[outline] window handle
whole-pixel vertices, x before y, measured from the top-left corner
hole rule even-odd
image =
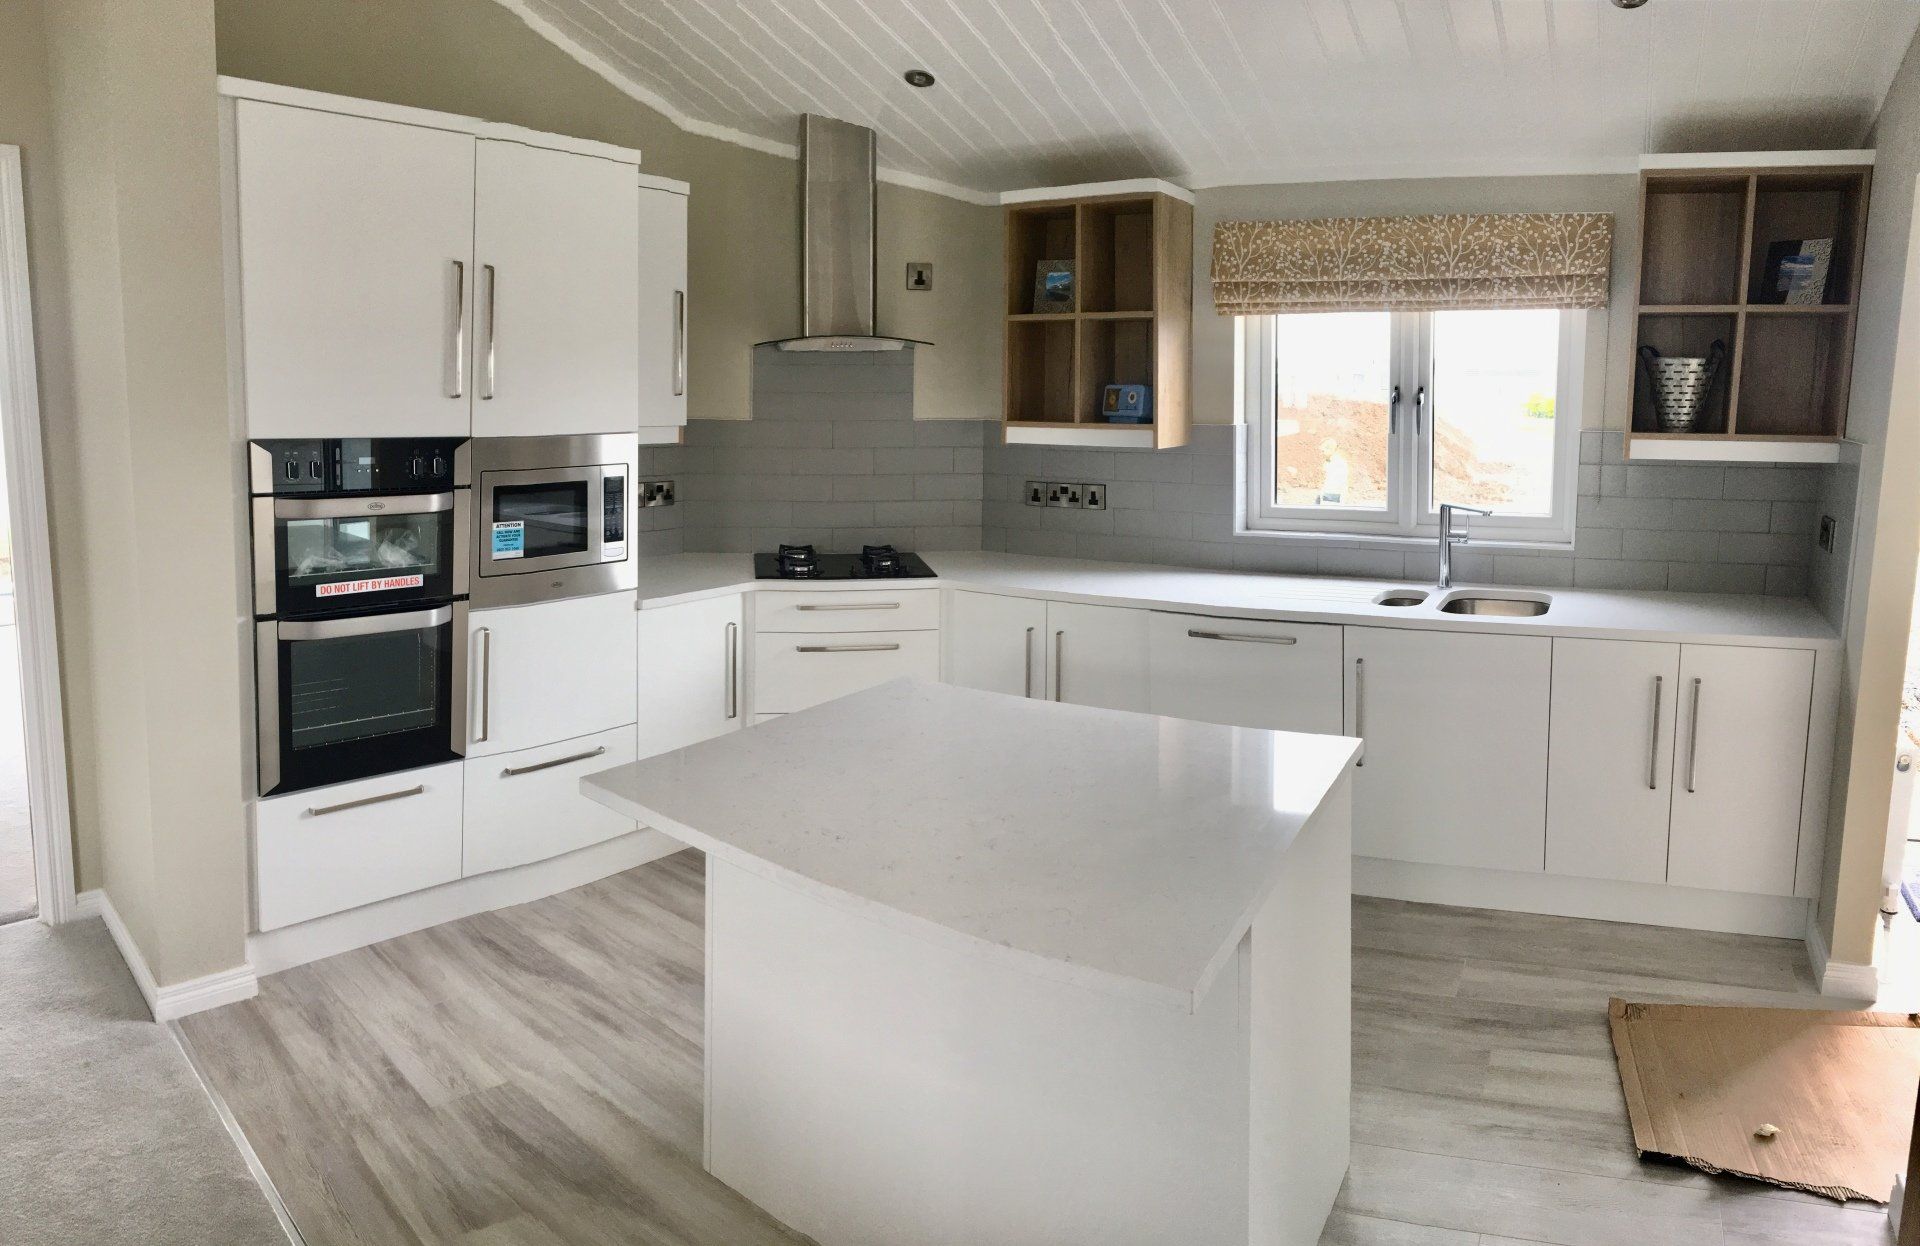
[[[1397,435],[1399,418],[1399,410],[1401,399],[1401,387],[1396,384],[1391,387],[1389,399],[1389,428],[1390,436]]]
[[[1419,436],[1423,431],[1423,419],[1426,388],[1420,385],[1416,390],[1414,401],[1414,410],[1415,432]]]

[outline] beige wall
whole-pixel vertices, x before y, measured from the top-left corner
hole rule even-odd
[[[211,0],[47,0],[44,7],[59,249],[54,265],[69,312],[42,336],[56,580],[67,697],[71,775],[83,886],[103,886],[162,986],[232,967],[244,960],[246,889],[240,678],[232,653],[241,615],[231,488],[218,186],[218,139]]]
[[[1390,216],[1460,212],[1601,211],[1615,215],[1615,237],[1609,309],[1588,314],[1586,368],[1582,413],[1582,427],[1624,430],[1630,426],[1631,387],[1625,383],[1632,354],[1633,261],[1638,244],[1638,178],[1634,175],[1396,180],[1226,187],[1196,193],[1193,353],[1193,418],[1200,423],[1238,423],[1234,389],[1235,319],[1215,313],[1210,286],[1211,241],[1217,222],[1238,219],[1305,219],[1330,216]]]
[[[1820,922],[1834,960],[1855,963],[1872,961],[1884,853],[1888,834],[1895,740],[1920,535],[1920,365],[1920,282],[1913,270],[1915,181],[1920,165],[1920,47],[1910,48],[1883,107],[1869,144],[1877,149],[1847,432],[1860,446],[1859,498],[1853,538],[1851,587],[1846,608],[1848,667],[1845,680],[1826,880],[1820,902]]]
[[[410,0],[404,4],[369,4],[352,0],[217,0],[219,70],[224,74],[469,115],[640,148],[645,172],[690,182],[689,413],[700,420],[748,418],[751,344],[798,333],[800,298],[798,171],[794,161],[685,132],[572,59],[493,0]],[[997,418],[999,410],[998,282],[1000,246],[998,210],[898,186],[882,185],[879,204],[879,330],[935,342],[915,358],[917,418]],[[904,289],[904,263],[910,259],[935,263],[935,290],[909,294]]]

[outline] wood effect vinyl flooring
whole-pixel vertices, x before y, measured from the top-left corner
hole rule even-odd
[[[691,850],[572,892],[410,935],[266,978],[259,997],[181,1023],[204,1069],[247,1133],[309,1246],[574,1246],[580,1244],[735,1246],[802,1241],[701,1170],[703,859]],[[1887,1241],[1881,1212],[1635,1160],[1608,1040],[1604,1003],[1614,993],[1652,1001],[1818,1005],[1798,943],[1362,899],[1355,902],[1355,1143],[1351,1171],[1322,1246],[1877,1246]]]

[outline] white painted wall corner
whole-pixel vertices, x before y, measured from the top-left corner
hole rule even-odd
[[[76,917],[101,917],[156,1022],[165,1022],[254,997],[258,992],[258,980],[252,965],[246,964],[165,987],[159,986],[144,958],[105,892],[97,889],[80,893],[75,904]]]
[[[1821,994],[1839,999],[1856,1000],[1871,1003],[1877,999],[1879,991],[1878,973],[1875,965],[1831,960],[1825,937],[1820,929],[1817,910],[1810,911],[1805,936],[1805,942],[1814,980]]]

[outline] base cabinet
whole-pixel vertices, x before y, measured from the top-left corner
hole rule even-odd
[[[939,633],[933,632],[758,633],[754,643],[754,705],[757,714],[795,712],[901,677],[937,679],[939,670]]]
[[[743,726],[743,598],[737,595],[640,611],[638,617],[638,756],[647,757],[684,747]]]
[[[1054,700],[1087,706],[1142,712],[1149,710],[1148,610],[1058,602],[1047,604],[1047,694]]]
[[[636,760],[635,728],[630,727],[508,754],[469,759],[465,764],[463,875],[470,876],[547,859],[635,831],[638,825],[580,794],[579,781],[583,776]]]
[[[1343,733],[1342,674],[1343,629],[1338,626],[1209,617],[1155,611],[1149,618],[1149,700],[1152,713],[1234,726],[1334,735]]]
[[[1552,701],[1549,750],[1546,870],[1553,874],[1648,883],[1666,882],[1676,715],[1680,690],[1681,648],[1678,644],[1561,638],[1553,640]]]
[[[1672,812],[1667,881],[1673,885],[1781,896],[1794,895],[1813,678],[1813,652],[1802,650],[1687,645],[1682,648]]]
[[[1541,637],[1350,627],[1346,629],[1347,733],[1363,738],[1366,753],[1354,777],[1354,853],[1400,861],[1514,871],[1541,872],[1544,861],[1551,639]]]
[[[636,593],[625,592],[470,612],[468,758],[506,753],[594,734],[634,722],[636,677]]]
[[[945,667],[946,680],[959,686],[1017,696],[1039,697],[1049,685],[1046,676],[1047,603],[1040,600],[968,591],[954,591],[948,603]]]

